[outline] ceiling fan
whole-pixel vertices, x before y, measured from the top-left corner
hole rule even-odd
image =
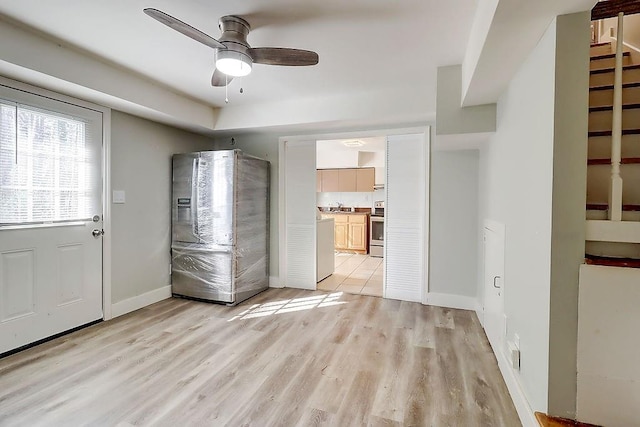
[[[252,48],[246,40],[251,28],[247,21],[237,16],[232,15],[224,16],[219,19],[219,27],[222,33],[218,40],[174,17],[154,8],[144,8],[144,13],[171,28],[203,44],[216,50],[215,68],[211,81],[212,86],[226,86],[233,78],[248,75],[251,71],[253,63],[271,65],[300,66],[317,65],[319,57],[316,52],[305,50],[289,48],[265,47]]]

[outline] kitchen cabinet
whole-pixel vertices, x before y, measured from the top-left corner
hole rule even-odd
[[[367,231],[368,225],[366,215],[349,215],[348,230],[348,240],[349,238],[347,249],[367,252],[367,247],[368,235]]]
[[[338,169],[339,179],[339,187],[341,192],[357,192],[357,169]]]
[[[321,170],[321,192],[340,192],[339,175],[339,169],[328,169],[326,170]]]
[[[336,251],[347,251],[356,252],[364,254],[368,253],[368,215],[355,213],[354,214],[341,213],[337,214],[322,214],[322,218],[330,218],[334,219],[334,243]]]
[[[375,168],[346,168],[344,169],[323,169],[317,170],[317,192],[373,192],[375,180]]]
[[[336,249],[348,249],[349,245],[349,215],[338,214],[333,216],[335,221],[333,236],[334,244]]]
[[[375,168],[362,168],[360,169],[356,169],[357,176],[356,179],[356,192],[371,192],[374,190],[375,178]]]

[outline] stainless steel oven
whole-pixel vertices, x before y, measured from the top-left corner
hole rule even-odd
[[[370,255],[374,257],[383,257],[384,247],[384,201],[378,201],[374,203],[373,212],[370,217]]]

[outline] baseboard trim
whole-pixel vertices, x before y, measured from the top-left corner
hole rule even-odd
[[[539,424],[522,388],[519,380],[510,366],[504,354],[500,351],[496,352],[494,348],[494,353],[498,362],[498,365],[521,422],[524,427],[539,427]]]
[[[168,285],[128,299],[112,304],[111,309],[112,318],[120,316],[134,311],[160,301],[171,297],[171,286]]]
[[[472,297],[457,295],[453,294],[435,293],[429,292],[426,299],[428,305],[450,308],[469,310],[476,311],[478,305],[476,298]]]
[[[474,309],[479,320],[482,326],[484,327],[484,309],[483,305],[479,299],[477,299],[475,303],[475,307]]]
[[[274,288],[283,288],[282,284],[280,282],[279,276],[269,276],[269,287]]]

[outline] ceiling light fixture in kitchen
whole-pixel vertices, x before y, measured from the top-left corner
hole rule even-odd
[[[360,147],[366,144],[363,141],[359,140],[349,140],[347,141],[343,141],[343,144],[348,147]]]

